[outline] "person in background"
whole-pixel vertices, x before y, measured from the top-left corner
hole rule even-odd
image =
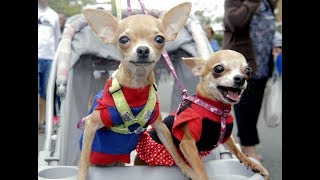
[[[239,52],[243,54],[247,60],[249,65],[252,69],[252,75],[248,82],[247,89],[245,90],[239,103],[234,106],[234,110],[238,128],[238,136],[240,140],[241,149],[245,154],[258,160],[262,161],[263,157],[256,152],[256,145],[260,143],[257,128],[257,123],[260,111],[265,88],[268,78],[271,74],[272,69],[270,63],[273,63],[273,57],[272,53],[273,45],[273,40],[275,32],[275,18],[273,12],[273,4],[268,0],[225,0],[225,13],[223,21],[225,28],[223,42],[223,49],[231,49]]]
[[[275,31],[275,35],[273,41],[273,48],[274,46],[273,51],[273,55],[275,56],[282,52],[282,35],[279,31]]]
[[[63,33],[64,27],[66,20],[66,19],[65,15],[61,12],[59,14],[59,19],[60,25],[61,33]]]
[[[39,114],[38,121],[38,128],[44,129],[46,114],[46,97],[47,85],[51,67],[52,62],[58,45],[61,32],[60,26],[59,15],[52,9],[48,5],[48,0],[38,0],[38,83],[39,105],[38,110]]]
[[[214,37],[215,34],[212,28],[211,27],[207,27],[205,30],[207,35],[207,37],[209,41],[214,52],[218,51],[219,49],[220,51],[220,46],[218,42]]]
[[[273,50],[273,56],[276,58],[275,63],[276,63],[275,66],[277,71],[280,76],[282,76],[282,34],[276,30],[275,35],[273,42],[274,47]]]

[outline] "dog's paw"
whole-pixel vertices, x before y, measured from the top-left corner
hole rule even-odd
[[[183,175],[187,176],[188,178],[193,179],[196,177],[193,170],[192,171],[191,167],[186,164],[182,165],[179,166],[181,170]]]
[[[260,173],[265,179],[265,180],[269,180],[269,174],[267,170],[263,167],[262,166],[260,167],[255,167],[251,168],[252,171],[256,173]]]
[[[253,172],[261,174],[263,177],[264,175],[265,180],[268,180],[269,178],[269,172],[260,164],[256,162],[255,162],[249,158],[247,157],[245,157],[245,158],[241,160],[239,158],[240,163],[242,162],[246,167],[251,169]]]

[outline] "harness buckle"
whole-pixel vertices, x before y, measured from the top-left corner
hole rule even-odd
[[[145,131],[145,128],[144,128],[140,126],[138,128],[131,132],[129,133],[132,134],[139,134]]]
[[[133,123],[138,123],[139,121],[139,119],[137,118],[132,118],[131,121],[135,122]]]
[[[184,88],[181,94],[183,98],[186,98],[187,96],[187,90],[185,89]]]
[[[128,127],[139,122],[139,119],[135,118],[130,119],[130,118],[126,120],[125,119],[124,124]]]

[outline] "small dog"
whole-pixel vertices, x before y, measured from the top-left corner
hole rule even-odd
[[[184,63],[193,71],[194,75],[200,77],[200,81],[197,87],[196,97],[222,111],[227,111],[228,115],[225,115],[226,129],[224,136],[220,136],[221,124],[220,126],[222,116],[216,114],[191,101],[187,101],[181,105],[176,116],[172,114],[167,117],[163,121],[171,131],[175,146],[179,149],[182,155],[192,168],[192,179],[208,179],[207,174],[200,158],[209,154],[211,150],[218,146],[218,140],[229,148],[236,157],[248,167],[249,167],[255,172],[260,172],[267,180],[269,176],[268,171],[261,165],[254,162],[241,152],[235,144],[232,138],[233,118],[230,112],[232,105],[238,103],[243,92],[247,85],[247,80],[251,74],[251,70],[248,66],[245,57],[240,53],[230,50],[221,50],[214,53],[208,60],[204,60],[197,58],[183,58]],[[153,129],[143,133],[139,141],[136,149],[138,154],[135,160],[135,165],[144,165],[142,164],[172,166],[175,162],[159,140],[157,132]]]
[[[135,149],[141,134],[145,131],[147,126],[150,125],[156,130],[162,143],[168,148],[168,150],[177,162],[177,164],[187,176],[191,176],[189,173],[191,169],[181,157],[173,143],[170,132],[162,122],[156,92],[155,80],[153,71],[156,63],[160,58],[162,52],[166,42],[174,40],[179,32],[184,26],[191,10],[191,3],[182,3],[171,9],[158,19],[152,16],[142,14],[130,16],[122,20],[117,19],[106,11],[97,9],[85,9],[83,13],[93,31],[102,39],[104,43],[112,43],[118,46],[121,56],[121,63],[118,69],[112,78],[108,79],[104,89],[94,99],[90,114],[85,119],[85,126],[83,134],[80,139],[81,156],[79,164],[78,180],[82,180],[86,179],[90,163],[92,165],[112,166],[130,162],[130,153]]]

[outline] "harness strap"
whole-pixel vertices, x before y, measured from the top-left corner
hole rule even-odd
[[[189,97],[185,97],[181,104],[180,103],[177,113],[181,107],[186,103],[186,100],[188,100],[202,107],[211,112],[216,114],[221,117],[221,124],[220,133],[218,141],[216,145],[214,145],[214,148],[218,147],[219,145],[223,140],[226,132],[226,119],[227,117],[230,112],[230,110],[222,110],[218,108],[213,106],[210,104],[196,97],[192,96],[187,96]],[[176,114],[175,117],[177,114],[176,112]]]
[[[133,114],[130,107],[129,106],[121,89],[121,86],[115,77],[113,80],[112,78],[112,84],[110,88],[109,87],[109,92],[112,96],[115,103],[117,109],[123,122],[123,124],[113,126],[111,129],[112,131],[123,134],[134,134],[132,133],[138,134],[146,130],[148,128],[144,125],[146,125],[155,107],[156,101],[156,87],[155,83],[150,89],[148,97],[148,100],[144,108],[140,111],[136,117]],[[136,123],[140,125],[139,126],[138,128],[132,132],[130,131],[128,127]]]
[[[108,93],[111,94],[112,94],[120,90],[121,90],[121,86],[119,82],[118,84],[118,81],[114,78],[112,82],[111,88],[110,86],[109,89]]]

